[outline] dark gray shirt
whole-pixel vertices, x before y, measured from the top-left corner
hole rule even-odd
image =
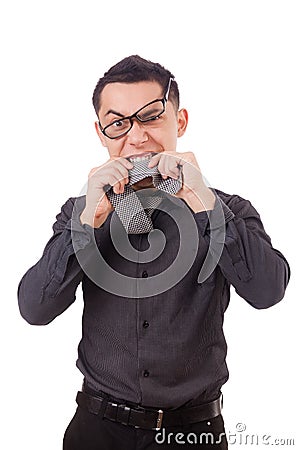
[[[29,323],[39,325],[48,324],[74,302],[77,285],[82,282],[84,302],[82,337],[78,349],[77,366],[84,376],[86,382],[96,392],[103,391],[115,398],[147,406],[170,408],[207,402],[217,397],[222,386],[228,379],[226,360],[227,347],[223,331],[223,317],[230,300],[230,286],[233,285],[237,293],[254,307],[259,309],[269,307],[282,300],[290,274],[289,266],[283,255],[272,247],[270,239],[264,230],[260,217],[249,201],[235,195],[229,195],[214,189],[217,197],[215,210],[208,214],[204,212],[193,213],[183,201],[176,198],[172,201],[165,199],[175,217],[182,221],[191,214],[198,234],[197,243],[191,233],[187,241],[193,258],[191,266],[176,284],[171,286],[170,274],[168,290],[159,289],[157,280],[151,295],[146,294],[141,281],[162,273],[174,263],[179,250],[179,229],[169,214],[157,209],[152,216],[153,225],[165,234],[165,248],[155,259],[134,260],[121,255],[111,239],[110,226],[115,219],[115,212],[111,213],[106,222],[98,230],[81,224],[78,216],[84,207],[85,197],[71,198],[64,205],[53,227],[54,234],[47,244],[40,260],[22,277],[18,292],[20,312]],[[220,227],[224,227],[224,241],[214,269],[204,281],[197,280],[210,249],[211,232],[219,242],[222,234],[215,235]],[[139,254],[148,249],[148,234],[129,235],[130,242]],[[123,274],[123,296],[117,290],[117,283],[102,261],[106,262],[118,274]],[[219,224],[216,215],[217,208],[223,208],[223,222]],[[178,273],[186,260],[182,258],[177,267]],[[98,260],[97,248],[104,259]]]

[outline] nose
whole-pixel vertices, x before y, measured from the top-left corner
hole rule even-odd
[[[134,119],[133,121],[133,125],[129,132],[127,134],[127,143],[131,145],[133,145],[137,147],[148,141],[148,137],[147,133],[144,128],[143,124],[138,121],[138,120]]]

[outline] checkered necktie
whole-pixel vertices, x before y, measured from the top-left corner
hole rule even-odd
[[[138,159],[137,157],[133,162],[134,166],[129,172],[129,183],[124,186],[124,193],[116,194],[108,184],[106,194],[114,208],[116,213],[125,229],[128,234],[136,234],[149,233],[153,228],[151,215],[165,197],[163,193],[175,195],[180,189],[182,185],[182,173],[180,168],[180,177],[176,180],[171,178],[163,179],[156,166],[152,168],[147,168],[152,155],[148,155],[148,157]],[[135,191],[131,186],[141,180],[151,175],[154,187],[160,191],[158,192],[154,189],[143,189]]]

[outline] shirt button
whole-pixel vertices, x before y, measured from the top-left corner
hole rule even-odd
[[[142,276],[143,278],[147,278],[148,276],[148,274],[146,270],[142,272]]]
[[[148,377],[149,375],[149,371],[147,370],[145,370],[143,374],[144,377]]]
[[[143,323],[143,327],[146,328],[150,327],[149,326],[149,323],[145,320]]]

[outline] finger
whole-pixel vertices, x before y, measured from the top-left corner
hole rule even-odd
[[[160,160],[160,161],[158,165],[158,169],[161,174],[162,178],[165,180],[169,177],[175,176],[176,174],[172,172],[171,168],[172,168],[173,161],[173,157],[172,157],[168,155],[163,155],[162,159],[161,157]]]
[[[123,176],[120,171],[119,171],[114,168],[114,169],[113,173],[110,173],[107,179],[107,183],[106,184],[110,185],[113,189],[114,193],[119,194],[122,189],[123,186],[124,188],[125,183],[124,181],[126,177],[123,177]]]
[[[133,168],[133,163],[128,159],[124,157],[111,157],[110,160],[108,160],[106,164],[116,164],[116,165],[120,163],[121,165],[125,167],[129,170]]]
[[[163,155],[163,157],[160,157],[160,160],[158,164],[158,170],[160,173],[163,179],[167,179],[168,177],[166,165],[166,159],[167,161],[166,155]]]
[[[124,192],[125,186],[129,181],[128,170],[122,166],[120,167],[119,168],[119,173],[121,173],[122,177],[123,178],[118,179],[118,183],[114,186],[114,192],[118,194]]]
[[[121,163],[129,170],[131,170],[134,166],[132,162],[125,158],[121,158]]]
[[[118,163],[114,165],[111,172],[110,172],[109,176],[113,182],[111,185],[115,185],[117,181],[118,182],[122,185],[124,186],[125,184],[125,180],[128,179],[129,172],[127,168],[122,165],[121,163],[117,162]]]
[[[126,184],[125,182],[126,178],[121,179],[118,183],[117,188],[118,188],[117,191],[118,195],[120,193],[123,193],[125,188],[125,184]]]
[[[120,159],[122,160],[118,160],[114,162],[113,166],[122,176],[124,178],[128,177],[129,171],[130,170],[133,168],[133,164],[123,158]]]
[[[104,170],[102,173],[102,177],[106,178],[110,178],[110,176],[114,174],[114,175],[118,176],[118,181],[128,177],[129,171],[133,168],[133,164],[129,161],[128,161],[124,158],[117,158],[119,159],[109,160],[104,166]],[[109,181],[107,182],[111,185],[113,184]]]
[[[121,191],[122,187],[120,182],[117,182],[117,183],[113,185],[113,190],[115,194],[119,194]]]
[[[125,187],[125,186],[129,181],[129,177],[124,177],[120,179],[118,179],[118,183],[116,183],[113,187],[114,192],[118,194],[120,193],[124,193]]]
[[[127,177],[123,179],[121,183],[120,193],[124,193],[125,187],[125,185],[129,183],[129,178]]]
[[[118,170],[114,167],[112,172],[109,171],[109,173],[101,174],[101,179],[99,180],[95,180],[96,182],[96,187],[102,188],[104,192],[108,192],[111,188],[112,186],[114,193],[116,193],[117,194],[124,191],[124,187],[126,183],[128,180],[127,174],[128,174],[126,169],[123,170],[125,170],[124,177],[120,170]]]
[[[125,185],[129,182],[128,171],[132,169],[134,167],[133,163],[128,160],[125,158],[120,158],[116,160],[117,164],[117,168],[123,177],[117,181],[119,182],[114,185],[113,189],[116,194],[123,193],[125,188]]]
[[[155,155],[150,159],[150,160],[148,164],[148,168],[151,168],[157,165],[159,162],[161,158],[162,154],[160,153]]]
[[[167,155],[163,154],[158,165],[158,169],[162,175],[168,176],[168,169],[171,162],[170,157]]]
[[[165,173],[172,178],[177,179],[179,175],[179,170],[178,165],[180,161],[181,160],[177,160],[177,158],[169,157],[165,162]]]

